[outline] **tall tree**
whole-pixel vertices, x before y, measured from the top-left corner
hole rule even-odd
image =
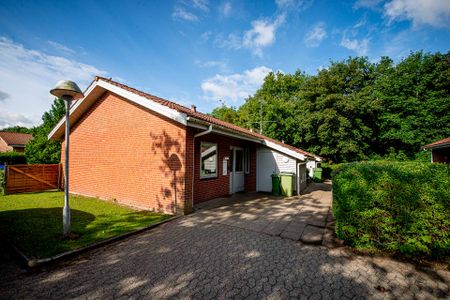
[[[446,54],[437,53],[433,54],[417,52],[411,54],[394,67],[389,69],[377,82],[376,88],[378,97],[382,100],[384,109],[380,122],[380,142],[384,149],[395,149],[403,151],[410,157],[420,150],[420,146],[450,135],[450,51]]]
[[[229,107],[223,104],[222,105],[222,106],[217,107],[212,111],[210,115],[221,120],[231,123],[238,123],[239,121],[239,116],[237,112],[235,107]]]
[[[43,114],[42,118],[43,124],[32,129],[33,139],[25,146],[25,154],[27,158],[27,162],[32,164],[60,163],[61,143],[56,141],[48,140],[48,134],[65,114],[65,104],[63,100],[55,98],[53,103],[51,109]]]
[[[450,58],[450,54],[415,52],[396,64],[388,57],[382,57],[377,63],[371,62],[366,58],[358,57],[330,63],[329,67],[320,71],[315,76],[308,76],[298,70],[295,74],[270,73],[259,90],[253,96],[249,97],[232,118],[223,113],[216,116],[242,126],[262,131],[265,135],[308,150],[337,162],[353,161],[383,156],[409,158],[414,158],[420,150],[420,146],[450,135]]]

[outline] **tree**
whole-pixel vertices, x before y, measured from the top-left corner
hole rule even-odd
[[[231,123],[236,124],[239,120],[239,116],[237,112],[235,107],[228,107],[224,104],[222,104],[222,106],[217,107],[212,111],[210,115],[221,120]]]
[[[407,159],[417,159],[421,146],[446,137],[450,135],[450,60],[450,54],[414,52],[396,64],[389,57],[383,57],[377,62],[371,62],[365,57],[356,57],[331,63],[329,67],[321,70],[316,75],[308,76],[298,71],[293,74],[271,73],[266,77],[262,86],[237,109],[237,114],[230,118],[223,113],[216,113],[217,117],[244,127],[260,130],[266,135],[325,157],[335,162],[343,162],[385,157]]]
[[[437,53],[433,54],[420,52],[412,53],[405,59],[387,72],[383,77],[379,78],[376,87],[377,95],[383,103],[384,111],[380,120],[380,144],[387,151],[391,148],[403,151],[411,158],[419,151],[421,146],[450,135],[450,51],[446,54]]]
[[[49,111],[44,113],[42,117],[43,124],[32,129],[33,139],[25,146],[25,153],[28,163],[33,164],[41,164],[60,163],[61,143],[57,141],[48,140],[48,135],[51,131],[65,114],[65,104],[63,100],[55,98],[51,108]]]
[[[11,126],[13,127],[9,127],[1,129],[0,131],[9,132],[25,133],[30,134],[32,133],[32,128],[28,128],[23,126]]]

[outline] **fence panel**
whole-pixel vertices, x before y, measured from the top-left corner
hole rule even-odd
[[[35,165],[5,165],[5,194],[12,194],[26,192],[35,192],[56,189],[60,189],[61,185],[61,180],[62,174],[61,169],[61,165],[57,164],[39,164]]]

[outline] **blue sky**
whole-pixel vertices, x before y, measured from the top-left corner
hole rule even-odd
[[[2,1],[0,5],[0,128],[13,125],[33,126],[39,123],[42,113],[50,108],[52,97],[48,92],[59,79],[72,79],[85,89],[95,75],[106,76],[155,95],[186,105],[196,104],[200,111],[209,112],[222,101],[229,105],[238,106],[262,84],[265,75],[271,71],[293,72],[298,69],[314,75],[319,68],[326,68],[331,60],[340,60],[350,56],[363,55],[375,62],[385,54],[397,61],[412,51],[446,52],[450,50],[450,0],[402,0],[316,1],[312,0],[242,1],[183,0],[173,1]]]

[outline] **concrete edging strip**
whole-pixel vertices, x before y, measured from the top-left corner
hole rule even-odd
[[[82,253],[119,241],[128,237],[148,230],[159,226],[165,223],[172,221],[181,217],[182,216],[175,216],[159,222],[152,224],[146,227],[141,228],[137,230],[129,232],[113,237],[103,240],[81,248],[76,249],[56,255],[51,257],[39,259],[33,258],[28,257],[22,250],[13,243],[11,241],[7,241],[13,249],[20,257],[25,262],[28,267],[32,268],[41,266],[50,263],[56,262],[67,258],[76,256]]]

